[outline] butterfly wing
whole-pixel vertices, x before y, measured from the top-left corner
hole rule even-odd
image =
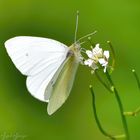
[[[20,36],[22,37],[17,37],[10,39],[9,40],[5,42],[5,46],[10,57],[17,68],[22,74],[28,76],[26,81],[27,87],[29,91],[33,96],[42,101],[46,101],[46,99],[44,99],[44,95],[45,91],[47,85],[54,75],[65,59],[68,51],[68,47],[65,45],[57,41],[51,39],[36,37],[30,37]],[[46,93],[48,94],[48,99],[50,93]]]
[[[74,55],[70,55],[65,61],[60,68],[60,73],[58,70],[59,74],[58,77],[56,76],[57,78],[53,86],[52,91],[48,105],[47,110],[49,115],[53,114],[57,109],[61,107],[64,102],[65,102],[69,95],[72,88],[73,83],[75,76],[77,68],[79,63],[76,60]],[[57,76],[57,73],[56,74]]]
[[[59,68],[61,64],[62,62],[63,64],[63,58],[60,57],[58,60],[58,57],[56,61],[52,62],[48,65],[46,65],[46,68],[44,70],[37,74],[32,76],[28,76],[26,82],[27,87],[30,93],[36,98],[42,101],[44,101],[48,102],[50,97],[52,85],[50,85],[48,86],[49,83]],[[48,87],[49,90],[46,93],[46,87]],[[46,94],[46,98],[44,98],[44,94]]]

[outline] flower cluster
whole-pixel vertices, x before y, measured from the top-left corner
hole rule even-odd
[[[106,69],[108,65],[109,53],[109,51],[103,51],[102,48],[98,47],[101,45],[97,44],[94,46],[96,47],[91,50],[86,50],[86,53],[88,57],[88,59],[84,61],[84,64],[89,66],[90,67],[94,70],[98,69],[99,67],[99,65],[103,67],[104,68],[104,72],[106,72]]]

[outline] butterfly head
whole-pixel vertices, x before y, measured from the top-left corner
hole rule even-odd
[[[76,43],[72,44],[69,48],[69,52],[68,50],[67,56],[71,56],[75,57],[75,58],[77,61],[78,62],[82,61],[81,60],[81,49],[79,48],[81,48],[79,43]]]

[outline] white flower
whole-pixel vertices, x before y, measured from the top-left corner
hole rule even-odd
[[[89,66],[90,67],[94,70],[96,70],[98,67],[94,62],[92,59],[88,59],[84,61],[84,64]]]
[[[104,72],[106,72],[106,70],[108,63],[109,55],[109,51],[103,51],[102,48],[99,47],[99,44],[96,44],[95,47],[96,48],[94,48],[90,51],[91,50],[87,50],[86,53],[89,58],[88,59],[84,61],[84,64],[89,66],[90,67],[94,70],[98,69],[98,64],[100,64],[103,68],[104,66]]]
[[[84,64],[89,66],[90,68],[92,66],[93,60],[92,59],[88,59],[84,61]]]

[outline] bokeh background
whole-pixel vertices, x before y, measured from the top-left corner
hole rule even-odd
[[[55,39],[68,45],[68,46],[72,44],[74,37],[76,10],[80,11],[78,38],[97,29],[98,33],[91,39],[96,43],[98,42],[107,49],[106,41],[110,39],[116,51],[116,68],[112,76],[119,91],[120,96],[126,111],[132,111],[140,105],[140,93],[137,87],[136,82],[131,72],[134,67],[140,76],[140,4],[140,0],[119,0],[115,1],[109,0],[88,0],[84,1],[78,0],[22,0],[0,0],[0,139],[13,139],[14,135],[20,136],[17,139],[36,140],[88,140],[106,140],[108,139],[101,134],[97,126],[93,115],[91,101],[91,95],[89,91],[89,84],[92,84],[96,93],[96,101],[98,114],[104,128],[109,132],[113,134],[120,134],[123,132],[122,125],[117,104],[113,94],[109,94],[105,89],[98,81],[95,77],[91,75],[88,67],[80,66],[77,73],[73,89],[67,101],[54,115],[50,116],[46,113],[47,104],[39,101],[31,96],[26,89],[25,81],[26,79],[15,67],[8,56],[4,47],[4,42],[11,37],[23,35],[46,37]],[[127,117],[131,140],[136,140],[140,139],[140,115],[133,117]]]

